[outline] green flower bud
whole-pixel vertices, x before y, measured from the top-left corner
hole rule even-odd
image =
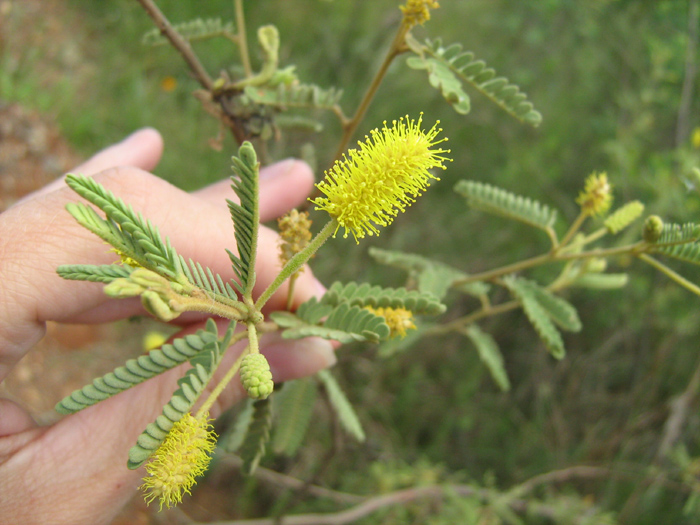
[[[169,289],[169,281],[165,278],[150,270],[143,268],[139,268],[130,273],[129,280],[145,288],[160,289]]]
[[[650,215],[645,221],[643,228],[643,238],[646,242],[653,243],[657,242],[662,234],[664,225],[662,220],[659,216],[655,215]]]
[[[157,292],[150,290],[146,290],[141,295],[141,301],[146,310],[157,318],[163,321],[171,321],[180,315],[179,312],[174,311],[170,306]]]
[[[121,298],[139,296],[144,290],[144,288],[137,284],[132,282],[127,278],[117,278],[105,286],[104,289],[105,294],[113,298]]]
[[[248,354],[241,363],[240,372],[241,381],[249,396],[254,399],[265,399],[271,394],[274,388],[274,384],[268,361],[262,354],[256,353],[254,354]]]

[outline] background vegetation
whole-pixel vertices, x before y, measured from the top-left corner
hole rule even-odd
[[[504,350],[512,391],[500,393],[469,344],[459,337],[425,340],[406,352],[383,361],[372,347],[344,349],[336,368],[351,399],[355,401],[370,438],[362,445],[339,441],[319,422],[299,459],[269,458],[267,465],[340,490],[365,494],[442,481],[469,482],[504,491],[545,472],[562,471],[547,482],[523,485],[523,498],[536,497],[563,511],[556,523],[583,523],[593,507],[622,523],[698,523],[699,421],[698,412],[700,299],[637,264],[628,287],[614,292],[575,291],[567,298],[579,308],[585,330],[566,336],[569,353],[561,363],[551,359],[520,312],[504,315],[486,325]],[[450,189],[459,177],[483,180],[553,205],[569,218],[578,214],[574,198],[591,170],[607,171],[620,200],[641,199],[648,211],[678,222],[697,221],[700,200],[690,168],[699,166],[700,146],[697,90],[682,98],[686,75],[697,82],[697,69],[686,64],[690,12],[696,1],[566,0],[472,0],[442,3],[425,30],[449,43],[458,41],[523,88],[545,119],[538,130],[523,126],[475,94],[470,115],[458,116],[425,81],[424,74],[397,62],[370,109],[360,135],[387,119],[424,111],[429,119],[440,118],[455,159],[439,184],[388,230],[356,247],[351,240],[331,242],[313,266],[321,280],[354,279],[400,286],[406,277],[373,264],[367,255],[369,246],[423,253],[474,273],[545,249],[546,239],[516,225],[468,211]],[[219,128],[190,94],[198,86],[170,47],[144,48],[139,39],[152,25],[136,2],[73,0],[60,15],[78,29],[69,43],[57,48],[46,44],[26,47],[19,58],[5,50],[0,57],[0,98],[24,103],[55,116],[68,140],[85,156],[141,126],[155,126],[166,138],[166,155],[155,173],[184,188],[194,188],[228,175],[233,143],[228,136],[220,153],[207,145]],[[380,60],[400,16],[395,0],[364,2],[308,0],[271,0],[245,3],[250,28],[273,22],[282,37],[281,63],[296,64],[300,79],[344,88],[343,106],[351,113]],[[454,497],[437,508],[420,502],[374,515],[361,523],[509,523],[497,501],[479,502]],[[228,516],[328,510],[323,501],[270,492],[253,482],[236,479]],[[314,140],[319,178],[333,153],[340,129],[330,115],[321,134],[287,138],[272,150],[275,157],[300,156],[302,142]],[[162,0],[157,3],[172,21],[212,17],[232,18],[231,0]],[[227,68],[238,58],[230,43],[204,42],[196,48],[211,72]],[[690,403],[678,432],[669,431],[680,398]],[[20,3],[16,3],[9,31],[28,31]],[[467,308],[454,296],[449,316],[457,316]],[[31,30],[40,31],[52,21],[38,18]],[[597,467],[586,472],[570,468],[582,465]]]

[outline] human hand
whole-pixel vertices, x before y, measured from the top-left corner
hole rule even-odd
[[[155,419],[176,388],[184,369],[178,367],[47,427],[38,427],[21,407],[0,398],[0,523],[45,523],[96,524],[109,522],[137,489],[144,471],[126,469],[128,451],[147,424]],[[65,281],[55,273],[60,264],[110,264],[115,258],[98,238],[86,231],[64,210],[66,203],[80,199],[59,180],[0,213],[0,382],[43,335],[47,321],[96,324],[145,313],[138,299],[110,300],[96,283]],[[225,277],[232,276],[230,261],[223,248],[234,245],[230,216],[224,198],[236,199],[227,179],[189,195],[145,171],[155,168],[162,151],[162,138],[154,130],[142,130],[100,153],[73,171],[91,176],[153,222],[185,258],[193,258]],[[260,214],[263,221],[279,216],[304,200],[312,187],[313,177],[305,163],[287,160],[261,170],[260,191]],[[261,349],[269,361],[276,382],[308,375],[333,364],[335,359],[331,345],[323,340],[284,341],[273,336],[261,340]],[[276,233],[261,226],[256,272],[258,294],[279,272]],[[308,270],[301,273],[295,285],[295,300],[297,304],[324,290]],[[236,382],[220,396],[211,411],[212,418],[245,395]],[[203,327],[203,318],[190,313],[175,320],[183,329],[179,336]],[[283,308],[287,291],[283,286],[268,304],[270,309]],[[231,364],[243,347],[228,350],[225,360]]]

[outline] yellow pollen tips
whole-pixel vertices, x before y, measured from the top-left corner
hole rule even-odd
[[[585,182],[584,189],[579,195],[576,201],[580,206],[583,213],[590,215],[603,215],[608,211],[612,203],[612,188],[608,180],[606,172],[598,173],[595,172],[588,176]]]
[[[179,421],[175,423],[165,439],[154,454],[152,459],[146,466],[147,475],[144,479],[141,489],[145,492],[145,499],[148,504],[158,498],[161,511],[163,507],[170,508],[181,502],[184,493],[189,494],[198,477],[206,472],[215,446],[215,435],[205,413],[201,418],[196,418],[187,412]]]
[[[419,24],[423,24],[430,19],[430,8],[435,9],[439,7],[437,0],[407,0],[405,5],[400,6],[401,11],[403,12],[404,22],[407,26],[412,27]]]
[[[417,329],[413,321],[413,313],[409,310],[402,308],[393,308],[389,307],[383,308],[379,308],[365,307],[366,309],[379,316],[384,318],[391,331],[390,333],[390,337],[399,337],[404,338],[408,329]]]
[[[390,128],[385,121],[382,129],[373,129],[363,142],[358,142],[359,149],[352,149],[326,173],[326,178],[316,185],[325,196],[312,200],[318,210],[324,210],[345,229],[344,237],[351,233],[359,244],[359,239],[380,233],[376,226],[388,226],[399,212],[404,212],[429,185],[431,179],[440,180],[428,171],[433,168],[445,169],[443,162],[449,159],[442,155],[451,151],[434,147],[448,139],[435,139],[442,130],[438,127],[439,121],[428,131],[421,130],[422,113],[417,122],[407,117],[393,121]]]

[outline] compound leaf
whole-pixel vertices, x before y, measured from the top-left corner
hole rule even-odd
[[[410,68],[427,70],[430,84],[441,91],[444,98],[460,115],[470,112],[470,100],[463,88],[464,83],[469,84],[504,110],[519,120],[536,127],[541,123],[542,117],[518,86],[509,82],[507,78],[497,76],[495,70],[486,66],[484,60],[477,60],[472,52],[464,52],[460,43],[444,47],[440,39],[432,41],[428,40],[423,45],[410,37],[407,42],[416,55],[409,58],[407,62]]]
[[[396,251],[392,251],[371,247],[368,254],[379,263],[404,270],[409,273],[409,278],[416,281],[420,292],[430,294],[441,300],[446,294],[448,290],[456,282],[467,278],[468,274],[437,261],[417,255]],[[465,293],[478,297],[489,292],[489,285],[482,282],[476,282],[461,286],[455,287]]]
[[[240,204],[227,200],[234,226],[238,255],[228,252],[233,265],[233,269],[240,281],[239,289],[243,295],[250,296],[255,282],[255,260],[257,247],[259,214],[259,198],[258,185],[259,165],[255,151],[251,143],[245,141],[240,147],[238,156],[232,158],[234,175],[232,177],[232,188],[240,200]]]
[[[288,456],[293,456],[301,445],[308,429],[313,413],[317,392],[317,385],[315,381],[309,378],[304,378],[285,383],[281,391],[276,394],[276,404],[275,408],[276,418],[275,430],[273,438],[273,450],[277,453],[282,453]]]
[[[444,312],[446,308],[434,295],[417,291],[409,291],[404,288],[385,288],[378,286],[372,286],[367,283],[359,285],[353,282],[343,284],[339,282],[334,282],[321,299],[321,303],[336,306],[344,302],[362,307],[369,306],[376,308],[403,308],[409,310],[415,315],[437,315]]]
[[[522,222],[549,232],[556,220],[557,215],[556,211],[532,199],[520,196],[488,184],[474,181],[462,180],[455,185],[454,190],[467,199],[467,204],[476,209]]]
[[[240,455],[243,461],[242,471],[247,474],[251,474],[256,470],[259,463],[265,454],[270,437],[272,422],[272,397],[253,401],[253,412],[244,441],[239,449]]]
[[[133,270],[129,265],[123,265],[114,264],[110,265],[62,265],[57,268],[57,273],[63,278],[69,280],[78,280],[94,282],[108,283],[119,278],[128,278]]]
[[[564,357],[565,353],[564,343],[560,333],[551,319],[547,311],[538,300],[537,297],[530,287],[523,283],[521,279],[510,276],[503,279],[504,283],[520,303],[528,319],[535,329],[549,351],[555,358],[560,359]]]
[[[359,442],[365,441],[365,434],[358,417],[351,404],[348,400],[334,376],[327,370],[323,370],[318,372],[316,377],[322,382],[328,396],[330,402],[333,407],[341,425],[345,430]]]
[[[174,340],[174,341],[137,358],[128,360],[124,365],[105,375],[96,379],[91,383],[67,396],[56,405],[55,410],[63,414],[71,414],[97,403],[145,381],[157,375],[194,358],[202,352],[206,352],[217,344],[217,331],[215,323],[210,319],[207,323],[206,329]]]
[[[483,331],[476,325],[470,325],[463,332],[472,342],[476,348],[482,361],[489,371],[493,379],[500,388],[504,391],[510,390],[510,382],[504,364],[504,360],[497,343],[491,335]]]

